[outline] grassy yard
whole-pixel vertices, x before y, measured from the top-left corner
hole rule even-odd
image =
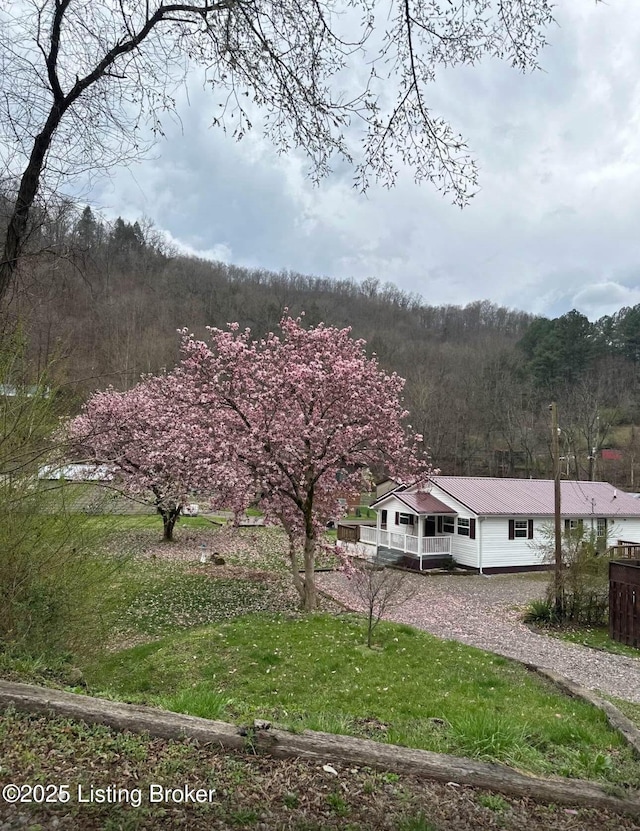
[[[51,670],[37,660],[22,662],[0,652],[0,675],[39,682],[72,685],[79,669],[87,686],[76,690],[203,716],[223,718],[241,723],[263,717],[294,730],[308,728],[368,737],[387,742],[503,762],[528,772],[604,780],[614,787],[640,787],[640,767],[618,735],[608,729],[602,712],[564,695],[514,662],[451,641],[443,641],[407,626],[382,623],[377,631],[377,649],[366,649],[364,619],[353,615],[325,613],[301,615],[283,554],[285,539],[275,528],[214,529],[197,524],[199,518],[183,520],[175,544],[161,543],[158,532],[127,519],[128,529],[117,534],[119,549],[133,556],[107,590],[121,600],[118,628],[100,652],[96,643],[77,659],[75,673],[66,666]],[[225,566],[200,565],[199,556],[202,550],[224,557]]]
[[[227,523],[215,524],[205,517],[181,517],[175,529],[173,542],[167,543],[162,540],[162,523],[159,516],[104,516],[88,517],[85,522],[89,529],[106,531],[108,535],[103,551],[107,555],[116,549],[139,562],[147,562],[146,569],[148,574],[154,574],[147,561],[171,563],[197,563],[202,554],[222,556],[227,565],[288,576],[290,567],[286,556],[287,546],[286,534],[277,527],[250,526],[237,528]],[[335,568],[338,562],[332,551],[336,532],[327,532],[326,537],[327,548],[319,551],[316,557],[316,569]]]
[[[147,530],[156,531],[159,537],[162,535],[162,520],[159,514],[151,513],[113,514],[103,514],[90,517],[87,521],[100,528],[116,529],[121,532]],[[195,529],[211,529],[216,527],[213,521],[215,517],[208,518],[203,516],[191,517],[184,517],[180,516],[176,528],[176,538],[183,532]]]
[[[640,729],[640,704],[612,697],[608,698]]]
[[[297,609],[296,598],[283,579],[258,579],[218,576],[209,569],[197,569],[164,563],[156,564],[154,576],[149,577],[148,568],[134,562],[119,577],[118,583],[123,591],[135,584],[130,601],[123,610],[120,625],[122,634],[156,636],[209,623],[222,621],[254,612],[279,610],[287,611]]]
[[[544,630],[546,634],[552,635],[568,641],[615,654],[627,655],[636,658],[640,658],[640,650],[611,639],[607,627],[567,626],[560,628],[549,628]]]
[[[209,627],[185,631],[102,658],[83,668],[91,693],[153,704],[188,714],[246,722],[263,717],[295,730],[305,728],[370,737],[383,741],[502,762],[530,772],[599,779],[625,786],[640,787],[640,767],[617,735],[608,729],[603,715],[592,707],[564,696],[516,663],[460,644],[445,642],[403,625],[381,624],[378,649],[370,650],[363,645],[363,619],[349,615],[249,614]]]

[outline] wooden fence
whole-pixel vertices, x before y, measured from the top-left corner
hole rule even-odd
[[[341,541],[353,543],[358,543],[360,538],[360,525],[350,525],[338,524],[337,537]]]
[[[636,542],[631,542],[622,540],[618,540],[617,544],[609,547],[606,554],[612,559],[640,559],[640,544]]]
[[[609,632],[612,639],[640,649],[640,560],[611,561],[609,565]]]

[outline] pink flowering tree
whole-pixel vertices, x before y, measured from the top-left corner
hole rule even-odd
[[[211,431],[192,416],[195,411],[191,395],[193,385],[185,384],[180,372],[144,379],[130,391],[122,392],[110,388],[94,394],[84,406],[80,414],[67,425],[67,435],[76,455],[88,461],[115,466],[120,473],[124,492],[131,497],[151,502],[162,517],[165,541],[172,540],[174,527],[191,492],[206,486],[210,491],[216,480],[212,466],[217,458]]]
[[[352,339],[350,330],[321,325],[305,329],[300,319],[283,316],[279,335],[271,333],[263,340],[252,340],[250,330],[240,331],[236,323],[226,331],[211,328],[208,344],[184,333],[181,372],[194,383],[194,398],[205,422],[213,411],[227,438],[223,452],[235,471],[238,508],[250,492],[268,517],[282,524],[289,538],[289,558],[294,582],[304,608],[312,611],[318,605],[313,569],[327,520],[336,516],[338,488],[356,495],[361,491],[363,471],[380,463],[399,481],[419,481],[429,474],[428,458],[420,452],[421,436],[412,435],[401,400],[404,380],[381,370],[375,358],[366,356],[364,341]]]

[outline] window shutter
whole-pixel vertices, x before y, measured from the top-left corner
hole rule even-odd
[[[399,512],[395,512],[395,525],[399,525]]]
[[[510,540],[516,539],[515,538],[515,521],[512,519],[509,520],[508,531],[508,536]]]
[[[469,529],[469,533],[470,539],[475,539],[476,537],[476,520],[475,518],[471,518],[469,522],[470,522]]]
[[[443,517],[438,515],[437,520],[437,533],[442,535],[443,531]]]
[[[528,539],[533,539],[534,534],[533,523],[533,519],[529,519],[528,522]]]

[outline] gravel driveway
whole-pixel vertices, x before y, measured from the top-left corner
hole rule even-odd
[[[442,638],[455,640],[529,663],[555,670],[584,687],[640,704],[640,659],[606,653],[533,632],[519,620],[522,609],[530,600],[543,597],[548,577],[544,575],[421,575],[408,573],[406,578],[414,583],[415,593],[411,599],[385,616],[388,620],[409,624]],[[350,608],[363,609],[344,574],[334,572],[317,574],[318,587]]]

